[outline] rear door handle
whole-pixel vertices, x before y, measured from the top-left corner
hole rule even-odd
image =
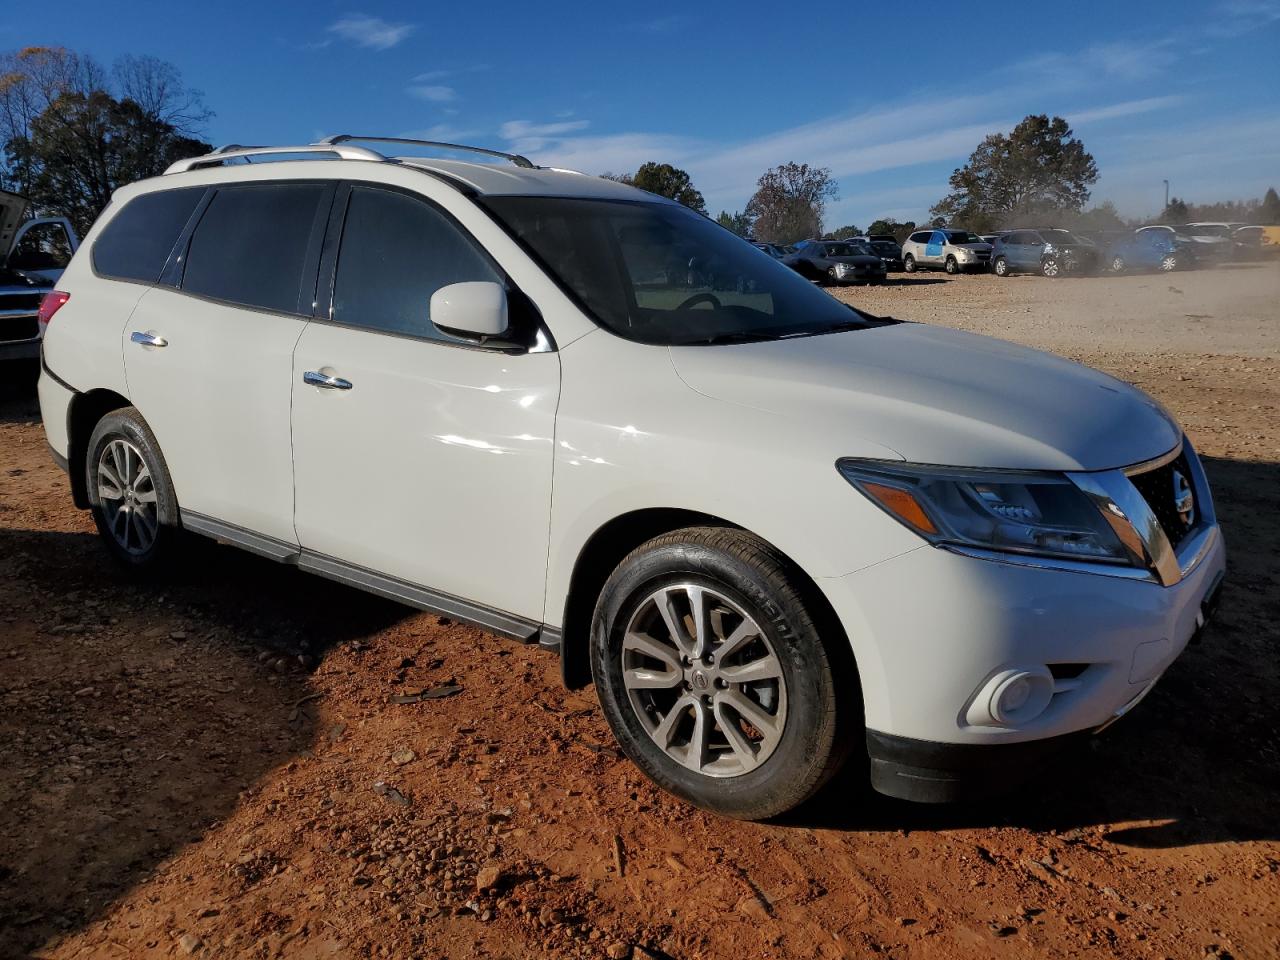
[[[350,390],[353,386],[351,382],[342,378],[323,374],[317,371],[305,371],[303,378],[305,384],[327,389]]]
[[[154,347],[163,347],[167,346],[168,341],[164,338],[160,336],[143,332],[135,331],[130,334],[131,342],[145,346]]]

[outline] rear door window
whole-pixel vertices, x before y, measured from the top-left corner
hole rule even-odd
[[[254,308],[283,313],[309,314],[314,293],[314,273],[304,285],[304,268],[317,248],[329,204],[321,204],[333,188],[320,183],[269,183],[220,187],[202,216],[192,236],[182,281],[182,291]]]
[[[192,187],[148,193],[134,198],[108,222],[95,241],[90,255],[94,269],[101,276],[151,284],[157,282],[175,244],[206,191],[204,187]]]
[[[442,333],[430,322],[431,295],[448,284],[470,281],[504,282],[504,278],[488,258],[451,218],[425,201],[398,192],[355,185],[350,194],[334,280],[332,320],[344,324],[395,333],[458,342]]]

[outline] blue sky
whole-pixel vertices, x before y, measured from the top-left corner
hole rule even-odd
[[[0,14],[0,49],[36,44],[64,45],[109,62],[122,53],[149,53],[174,62],[216,113],[207,133],[212,142],[290,143],[344,131],[452,139],[527,153],[537,162],[591,172],[632,170],[645,159],[672,162],[689,170],[713,213],[741,208],[765,168],[791,160],[829,167],[839,181],[840,197],[829,209],[827,225],[866,224],[879,215],[918,220],[946,190],[946,179],[983,137],[1033,112],[1065,115],[1097,160],[1102,174],[1093,199],[1111,199],[1129,216],[1155,215],[1162,207],[1165,177],[1176,195],[1195,201],[1251,198],[1280,183],[1280,0],[1034,3],[777,3],[612,5],[596,3],[410,3],[368,0],[196,4],[59,0],[55,16],[15,17],[13,5]]]

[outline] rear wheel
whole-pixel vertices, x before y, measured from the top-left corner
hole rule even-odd
[[[1009,276],[1010,270],[1009,265],[1005,257],[1002,256],[997,258],[993,266],[994,273],[999,277],[1005,277]]]
[[[1177,269],[1179,265],[1178,257],[1173,254],[1168,254],[1161,258],[1159,266],[1160,270],[1164,272],[1171,272]]]
[[[917,266],[914,256],[912,254],[908,254],[904,257],[903,266],[904,273],[915,273]]]
[[[838,726],[855,695],[845,688],[837,695],[840,655],[826,646],[786,560],[765,543],[742,530],[692,527],[656,538],[631,553],[611,575],[600,596],[592,623],[591,667],[605,716],[624,751],[659,786],[691,802],[725,816],[759,820],[780,814],[812,796],[842,764],[851,741]]]
[[[1120,273],[1124,271],[1127,265],[1121,256],[1113,256],[1110,265],[1111,270],[1116,273]]]
[[[945,262],[944,269],[947,274],[954,275],[959,272],[959,265],[954,256],[948,255]]]
[[[178,508],[168,470],[151,430],[135,408],[127,407],[109,413],[99,421],[90,438],[86,459],[87,492],[95,524],[110,553],[125,567],[140,572],[154,569],[172,552],[178,531]]]

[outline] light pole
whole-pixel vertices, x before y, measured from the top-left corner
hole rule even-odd
[[[1169,180],[1165,179],[1163,181],[1165,193],[1165,198],[1164,209],[1168,210],[1169,202]]]

